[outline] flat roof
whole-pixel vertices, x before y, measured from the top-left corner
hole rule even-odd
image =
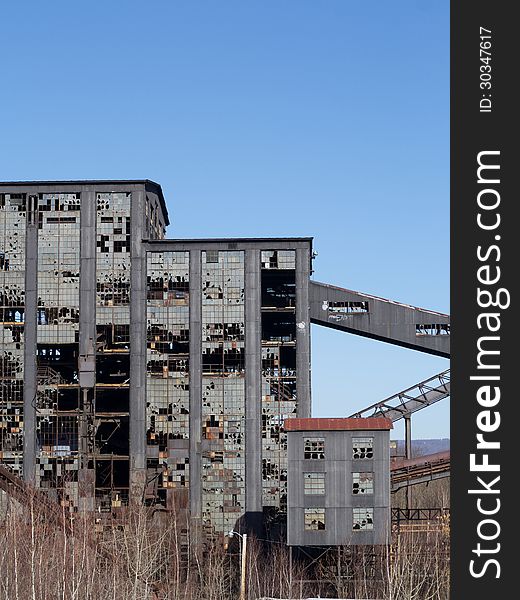
[[[252,242],[264,242],[266,241],[281,242],[291,241],[296,242],[312,242],[314,237],[231,237],[227,238],[188,238],[184,239],[178,238],[170,238],[147,240],[143,240],[155,244],[180,243],[229,243]]]
[[[329,431],[346,430],[350,431],[357,430],[388,430],[393,429],[393,424],[391,420],[384,417],[370,417],[366,418],[290,418],[286,420],[284,426],[287,431]]]
[[[15,187],[62,186],[91,186],[96,184],[106,186],[115,185],[119,186],[130,185],[143,185],[152,192],[157,194],[159,198],[167,226],[170,224],[167,208],[161,186],[157,182],[147,179],[137,179],[135,180],[56,180],[34,181],[0,181],[0,187]]]

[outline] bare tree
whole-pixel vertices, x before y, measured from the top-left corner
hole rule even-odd
[[[47,513],[37,499],[28,498],[24,503],[8,501],[0,521],[0,600],[233,600],[239,596],[239,554],[219,541],[203,544],[198,525],[191,522],[187,511],[159,512],[155,509],[136,505],[120,510],[116,515],[93,513],[70,513],[66,507]],[[378,598],[386,600],[444,600],[448,598],[449,576],[449,522],[424,533],[401,532],[390,547],[344,547],[331,549],[310,559],[292,554],[283,542],[249,539],[247,558],[247,598],[303,598],[308,596]]]

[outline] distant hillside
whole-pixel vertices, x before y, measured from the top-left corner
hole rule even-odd
[[[412,452],[413,456],[420,456],[446,451],[450,449],[450,438],[443,438],[441,439],[420,439],[412,440]],[[404,440],[391,440],[397,443],[397,448],[392,450],[392,456],[404,456],[405,452],[404,447]]]

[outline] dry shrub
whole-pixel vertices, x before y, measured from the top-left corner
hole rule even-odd
[[[69,515],[65,510],[58,517],[46,518],[30,499],[23,506],[10,501],[0,520],[0,600],[231,600],[239,596],[239,554],[226,551],[220,544],[201,546],[197,527],[177,515],[160,513],[150,508],[136,506],[121,512],[117,519],[100,525],[98,513]],[[446,530],[426,533],[402,534],[391,548],[335,548],[314,559],[297,557],[292,560],[289,548],[281,543],[259,541],[249,536],[247,561],[247,599],[321,597],[374,598],[388,600],[444,600],[448,597],[449,575],[449,545]]]

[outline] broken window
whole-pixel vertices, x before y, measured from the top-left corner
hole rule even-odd
[[[165,235],[165,227],[163,223],[163,218],[161,205],[158,201],[158,197],[154,194],[146,195],[145,212],[145,224],[149,239],[154,240],[159,239],[163,239]]]
[[[105,417],[101,417],[97,419],[97,426],[95,435],[97,452],[101,455],[110,455],[129,456],[129,416]]]
[[[304,439],[304,459],[319,460],[325,459],[325,439],[322,437],[309,437]]]
[[[262,340],[273,342],[293,342],[296,338],[296,327],[295,312],[268,312],[262,311]]]
[[[62,507],[67,509],[71,512],[76,512],[79,501],[79,492],[77,478],[79,463],[77,458],[77,454],[70,455],[66,451],[57,449],[54,453],[48,454],[44,452],[40,452],[36,458],[36,475],[39,487],[46,490],[52,490],[53,497],[57,499]]]
[[[117,413],[129,413],[129,381],[125,384],[121,384],[117,386],[104,387],[100,385],[96,389],[96,414]]]
[[[230,345],[222,343],[206,344],[202,354],[202,365],[203,373],[212,374],[241,374],[245,372],[245,356],[243,347],[236,347],[236,343]]]
[[[353,459],[373,459],[373,437],[357,437],[352,439],[352,443]]]
[[[2,464],[21,476],[23,463],[23,442],[24,426],[23,403],[24,374],[25,266],[26,216],[26,194],[0,194],[0,453]]]
[[[109,384],[118,388],[121,383],[129,383],[130,375],[130,358],[129,354],[108,354],[106,355],[100,355],[96,361],[96,384]]]
[[[353,513],[353,531],[364,530],[371,530],[374,528],[373,521],[373,511],[374,509],[370,507],[366,508],[358,508],[356,507],[352,509]]]
[[[56,378],[56,384],[79,384],[78,369],[78,343],[68,344],[50,344],[38,343],[36,353],[40,377],[46,374],[55,374]],[[47,332],[45,339],[52,339]]]
[[[309,472],[303,473],[304,485],[304,495],[325,495],[325,473]]]
[[[273,269],[294,270],[296,266],[295,259],[295,252],[292,250],[261,250],[261,263],[262,269]]]
[[[262,499],[263,505],[285,511],[287,499],[286,480],[287,466],[287,434],[284,428],[284,423],[287,418],[295,415],[297,410],[296,393],[296,323],[295,314],[296,294],[295,277],[296,255],[295,250],[262,250],[261,254],[262,368],[262,462],[263,466]]]
[[[48,415],[38,418],[37,436],[39,448],[51,456],[61,456],[68,455],[78,450],[78,421],[76,417],[68,417],[52,415]]]
[[[147,428],[147,461],[149,477],[154,484],[147,487],[147,496],[158,498],[166,507],[179,506],[187,502],[187,495],[180,492],[189,488],[189,252],[147,252],[147,349],[146,386],[147,406],[146,410]]]
[[[127,306],[130,301],[130,211],[131,193],[107,193],[105,194],[97,194],[97,252],[96,261],[97,283],[97,304],[104,307]],[[111,321],[115,324],[118,319]]]
[[[416,324],[416,336],[431,336],[450,335],[450,323],[443,323],[441,324]]]
[[[328,309],[330,314],[344,314],[367,313],[369,310],[369,306],[368,301],[332,301],[328,303]]]
[[[262,375],[265,377],[283,378],[296,376],[296,349],[294,346],[262,347]]]
[[[183,269],[179,272],[169,272],[159,268],[161,266],[156,263],[150,263],[150,270],[147,277],[147,297],[151,300],[163,300],[166,306],[170,303],[180,306],[187,303],[189,292],[189,282],[187,276]]]
[[[304,529],[308,531],[312,531],[325,530],[325,508],[304,508]]]
[[[366,495],[373,494],[373,472],[353,472],[352,477],[353,477],[352,492],[354,494],[364,494]]]
[[[97,351],[100,352],[106,353],[114,351],[128,351],[130,343],[130,328],[129,324],[117,324],[111,323],[109,324],[100,324],[96,326],[96,335]]]
[[[129,497],[129,459],[115,456],[105,459],[97,459],[95,465],[95,486],[96,504],[99,510],[108,512],[123,505],[128,504]]]
[[[264,308],[294,308],[296,296],[295,270],[268,270],[262,273],[261,282],[261,306]]]
[[[284,511],[286,504],[287,442],[287,434],[283,426],[285,419],[294,414],[292,403],[264,402],[262,408],[262,473],[263,501],[264,505],[278,508]]]
[[[56,396],[56,407],[57,411],[62,412],[77,412],[80,408],[80,397],[77,389],[65,387],[60,387],[62,388],[58,388]]]
[[[203,455],[202,499],[204,527],[207,533],[216,532],[224,533],[232,529],[245,510],[245,441],[244,437],[245,421],[245,359],[244,252],[236,250],[222,251],[207,250],[202,252],[202,369],[203,373],[202,416],[203,420],[202,443],[207,450]]]
[[[17,306],[15,307],[0,307],[0,320],[4,325],[11,324],[23,324],[25,320],[25,309],[21,306]],[[0,299],[3,305],[8,299]]]
[[[36,459],[37,486],[42,487],[53,487],[63,503],[72,510],[77,507],[79,456],[78,409],[80,405],[78,360],[79,356],[79,281],[80,259],[80,206],[81,198],[79,193],[40,193],[38,197],[38,271],[36,329],[37,336],[36,357],[37,368],[36,427],[38,450]]]
[[[114,193],[97,193],[96,250],[96,369],[94,442],[97,456],[95,463],[96,477],[96,501],[101,509],[119,506],[127,501],[128,489],[129,419],[130,339],[130,283],[131,271],[130,248],[131,224],[130,216],[131,206],[131,192],[118,192]],[[106,454],[118,458],[110,460],[100,460]]]

